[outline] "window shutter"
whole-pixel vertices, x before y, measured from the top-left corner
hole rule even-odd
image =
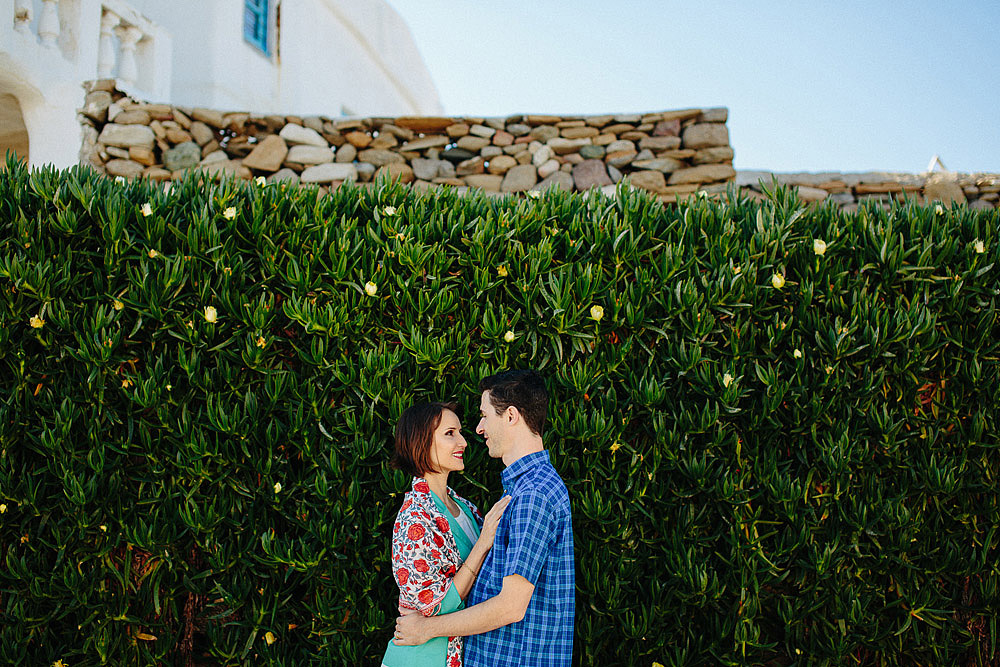
[[[268,54],[268,36],[267,32],[268,20],[268,0],[244,0],[244,24],[243,31],[245,39],[266,54]]]

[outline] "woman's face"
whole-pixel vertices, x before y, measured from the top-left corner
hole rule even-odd
[[[459,471],[464,470],[464,454],[467,444],[461,433],[460,421],[455,413],[449,410],[442,410],[440,422],[434,433],[430,454],[431,463],[436,471],[443,472]]]

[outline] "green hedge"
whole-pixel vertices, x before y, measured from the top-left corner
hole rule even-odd
[[[191,178],[169,190],[144,182],[120,183],[81,169],[28,171],[12,161],[0,178],[0,660],[12,664],[375,664],[391,634],[396,592],[389,566],[391,524],[409,480],[387,468],[394,419],[413,401],[456,397],[469,431],[476,421],[478,378],[501,369],[531,366],[546,374],[553,399],[546,442],[568,487],[574,511],[578,597],[575,665],[998,664],[1000,477],[999,214],[905,204],[841,214],[829,208],[804,208],[792,191],[777,190],[764,202],[694,200],[669,209],[639,193],[573,195],[555,192],[536,198],[461,196],[447,189],[420,194],[393,183],[332,191]],[[453,484],[484,508],[498,495],[500,468],[473,435],[467,473]]]

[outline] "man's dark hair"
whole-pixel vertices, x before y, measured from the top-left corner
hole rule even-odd
[[[433,402],[414,405],[406,409],[401,415],[397,423],[395,433],[395,451],[390,466],[414,477],[422,477],[429,472],[435,472],[430,459],[430,452],[435,431],[440,424],[443,411],[448,410],[457,413],[458,406],[454,403]]]
[[[489,400],[498,415],[512,406],[516,408],[530,430],[539,437],[543,436],[547,412],[548,395],[543,378],[536,371],[528,369],[507,371],[486,377],[481,380],[478,387],[480,392],[489,391]]]

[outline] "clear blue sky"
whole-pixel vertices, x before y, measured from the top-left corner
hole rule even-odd
[[[923,171],[936,153],[952,171],[1000,171],[1000,0],[973,0],[967,3],[887,0],[826,2],[690,0],[493,0],[387,0],[407,22],[437,86],[446,114],[499,116],[521,112],[593,114],[717,106],[729,107],[729,127],[737,169],[767,168],[777,171]]]

